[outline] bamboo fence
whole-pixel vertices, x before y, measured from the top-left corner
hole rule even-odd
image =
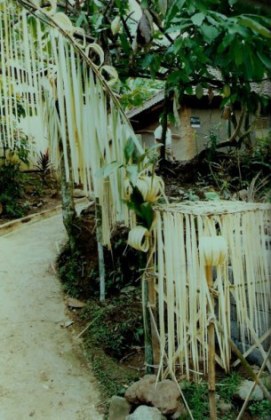
[[[266,353],[264,343],[270,336],[271,280],[271,207],[267,204],[219,201],[156,206],[156,220],[153,230],[152,244],[145,279],[149,285],[151,299],[148,304],[152,319],[154,360],[159,366],[158,372],[164,377],[177,373],[182,377],[198,379],[208,371],[208,325],[214,321],[216,346],[215,360],[225,371],[229,371],[231,362],[231,305],[236,305],[237,320],[240,331],[241,341],[250,343],[249,350],[243,345],[242,352],[246,358],[256,347],[261,353],[264,360]],[[213,284],[210,289],[207,283],[205,266],[200,255],[199,242],[206,237],[216,238],[221,236],[225,239],[228,249],[225,261],[212,269]],[[267,361],[267,367],[271,373],[271,364]]]
[[[145,278],[149,283],[149,307],[152,324],[155,361],[159,362],[159,371],[164,377],[177,371],[188,378],[198,376],[208,371],[208,327],[213,321],[215,329],[216,349],[215,360],[226,371],[230,370],[231,348],[228,341],[231,336],[231,302],[235,302],[242,342],[248,341],[251,345],[250,349],[242,348],[245,358],[256,346],[265,359],[264,341],[270,336],[270,234],[270,205],[220,201],[211,203],[173,204],[155,207],[156,219],[153,229],[152,246]],[[82,182],[86,191],[93,191],[102,207],[103,243],[109,245],[111,229],[116,222],[125,219],[127,225],[131,224],[130,216],[122,199],[125,188],[123,170],[114,171],[105,179],[96,175],[104,166],[116,161],[123,164],[123,150],[126,140],[131,137],[139,151],[144,153],[110,88],[102,76],[102,72],[115,76],[108,67],[103,65],[103,53],[96,44],[87,46],[83,34],[81,43],[75,41],[73,35],[75,30],[70,21],[53,10],[45,11],[38,7],[36,2],[26,0],[6,1],[0,3],[0,44],[1,58],[0,97],[1,141],[11,149],[20,134],[17,129],[20,107],[23,106],[26,116],[41,115],[51,148],[51,153],[56,163],[59,154],[58,143],[62,144],[67,178],[71,173],[75,182]],[[228,251],[226,261],[212,268],[213,279],[212,286],[208,287],[205,268],[199,250],[201,238],[222,236],[227,243]],[[101,59],[99,65],[95,65],[88,57],[90,49]],[[271,372],[270,362],[266,365]]]

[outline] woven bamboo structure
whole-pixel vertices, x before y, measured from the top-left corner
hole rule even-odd
[[[263,342],[270,334],[271,284],[271,207],[267,204],[219,201],[164,205],[156,207],[156,222],[154,228],[153,245],[146,277],[151,289],[149,305],[153,326],[153,334],[158,339],[159,359],[155,362],[159,361],[159,371],[164,377],[177,371],[188,378],[199,378],[201,374],[208,372],[208,358],[207,329],[211,319],[215,324],[216,346],[216,362],[226,371],[230,370],[231,354],[228,337],[231,337],[231,303],[235,302],[239,329],[243,342],[248,341],[251,345],[250,349],[243,353],[245,357],[257,346],[264,358],[265,352]],[[198,246],[201,239],[206,236],[211,237],[221,236],[227,241],[228,253],[225,262],[213,269],[214,284],[211,290],[207,287],[204,266],[201,260]],[[268,362],[267,366],[271,373],[271,366]]]

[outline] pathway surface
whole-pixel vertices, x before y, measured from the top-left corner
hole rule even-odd
[[[65,237],[61,216],[56,216],[25,226],[0,238],[0,420],[23,420],[32,418],[38,420],[98,420],[103,419],[95,407],[100,403],[95,380],[83,357],[80,349],[68,329],[61,327],[67,318],[61,287],[54,273],[52,266],[59,248]]]

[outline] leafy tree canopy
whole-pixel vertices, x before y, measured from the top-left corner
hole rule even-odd
[[[88,34],[90,43],[93,39],[103,47],[107,64],[111,64],[117,69],[122,82],[131,77],[137,77],[164,81],[167,93],[191,94],[193,86],[199,99],[203,94],[204,89],[208,89],[211,98],[214,89],[223,95],[223,106],[228,105],[232,107],[237,103],[248,112],[255,113],[260,103],[264,105],[267,101],[263,94],[255,94],[255,84],[271,78],[271,7],[265,6],[265,1],[221,0],[77,0],[63,2],[61,8]]]

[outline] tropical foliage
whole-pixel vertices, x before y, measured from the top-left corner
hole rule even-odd
[[[257,3],[229,0],[189,0],[113,1],[90,0],[85,2],[77,2],[74,8],[66,4],[65,9],[77,26],[84,28],[92,39],[99,43],[104,49],[107,62],[115,66],[122,80],[132,77],[151,78],[166,82],[166,99],[174,96],[177,105],[182,102],[182,96],[194,92],[199,99],[207,90],[210,102],[216,93],[223,96],[222,107],[226,107],[224,115],[232,124],[232,130],[229,135],[229,144],[240,143],[249,135],[252,121],[249,120],[249,115],[256,113],[267,104],[267,98],[261,88],[254,85],[260,84],[271,76],[271,54],[270,8],[261,8]],[[238,117],[235,111],[241,108],[241,113]],[[162,122],[166,125],[166,117]]]

